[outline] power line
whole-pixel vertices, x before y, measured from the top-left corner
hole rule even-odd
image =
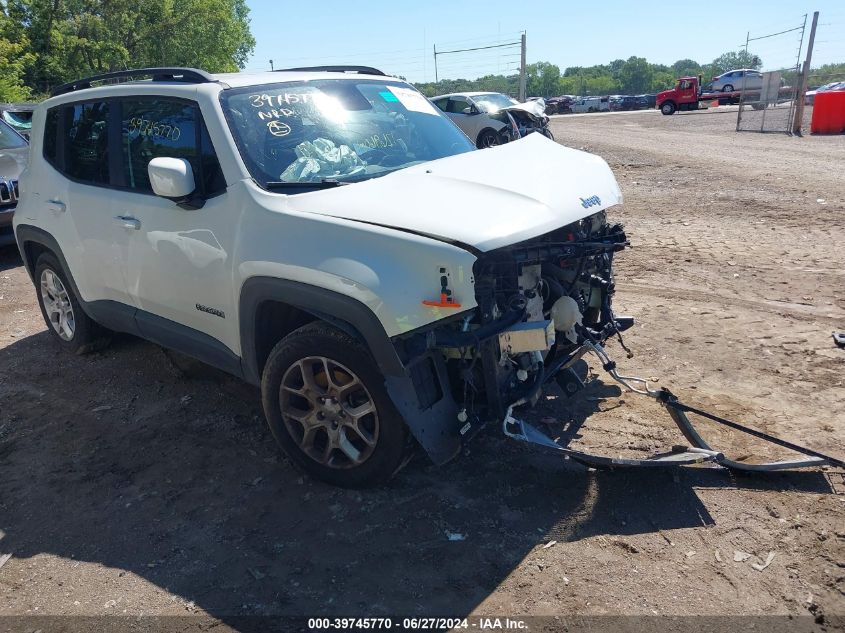
[[[447,51],[435,51],[435,56],[439,55],[443,55],[456,53],[476,51],[497,48],[518,46],[521,45],[521,42],[510,42],[512,43],[499,44],[487,46],[472,48],[462,49]]]

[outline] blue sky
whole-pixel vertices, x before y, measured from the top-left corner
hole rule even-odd
[[[596,1],[434,0],[402,1],[367,0],[360,2],[329,0],[297,4],[258,0],[246,0],[251,10],[252,30],[257,43],[247,69],[269,69],[269,59],[273,59],[275,68],[333,63],[372,65],[415,81],[433,81],[432,45],[442,51],[518,41],[521,30],[527,33],[527,62],[548,61],[561,66],[588,66],[634,55],[648,58],[650,62],[670,64],[682,57],[706,63],[727,50],[737,50],[750,29],[752,36],[774,33],[802,25],[804,13],[821,12],[813,65],[845,60],[845,0],[817,0],[810,5],[803,0],[701,0],[668,2],[609,0]],[[473,77],[491,72],[507,72],[518,64],[519,47],[503,47],[481,51],[439,56],[440,78]],[[752,43],[749,49],[763,57],[764,70],[794,66],[801,32],[793,32]]]

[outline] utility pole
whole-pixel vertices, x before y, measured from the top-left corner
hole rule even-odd
[[[526,34],[524,31],[521,36],[521,59],[519,83],[519,101],[523,103],[526,99]]]
[[[817,10],[813,15],[813,19],[808,44],[807,54],[800,77],[800,84],[799,89],[796,94],[795,112],[793,124],[793,134],[800,135],[802,131],[804,107],[804,100],[808,85],[812,55],[819,14]]]
[[[435,89],[436,89],[439,82],[438,73],[437,61],[437,57],[436,44],[434,44],[433,47],[434,55],[435,77]]]

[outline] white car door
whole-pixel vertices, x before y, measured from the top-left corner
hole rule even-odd
[[[130,234],[127,263],[128,290],[139,310],[135,318],[143,336],[166,345],[171,337],[182,343],[193,336],[198,343],[212,348],[219,344],[232,351],[239,350],[235,301],[232,291],[231,248],[238,223],[227,203],[225,182],[198,107],[195,103],[180,99],[147,96],[120,98],[123,175],[122,189],[114,192],[113,205],[125,219]],[[202,208],[183,209],[173,201],[153,194],[147,170],[150,160],[157,157],[183,158],[191,164],[198,190],[204,200]]]
[[[109,149],[111,133],[108,114],[113,102],[109,101],[90,102],[62,105],[50,109],[46,117],[44,154],[47,161],[64,177],[49,177],[33,184],[34,196],[47,208],[50,219],[51,232],[57,240],[83,300],[87,302],[107,301],[132,306],[133,302],[128,295],[124,274],[129,235],[115,216],[110,193],[106,188],[111,186],[110,170],[114,169]]]

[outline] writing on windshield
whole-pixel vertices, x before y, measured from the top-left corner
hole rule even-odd
[[[473,150],[473,144],[419,92],[400,81],[351,80],[324,80],[267,85],[224,91],[221,101],[239,150],[253,177],[260,183],[318,183],[327,180],[353,182],[384,174],[413,164]]]

